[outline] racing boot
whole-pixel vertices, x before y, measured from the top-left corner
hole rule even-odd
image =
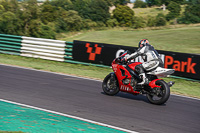
[[[142,82],[138,83],[138,85],[147,85],[148,83],[148,79],[146,78],[146,74],[145,73],[141,73],[139,76],[142,78]]]

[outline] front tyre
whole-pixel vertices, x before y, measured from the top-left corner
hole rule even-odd
[[[170,88],[166,82],[162,80],[158,80],[157,82],[156,80],[156,85],[160,86],[160,88],[153,88],[153,91],[151,93],[147,94],[147,97],[150,103],[158,105],[164,104],[169,98],[170,94]]]
[[[104,79],[102,84],[102,88],[105,94],[110,95],[112,96],[117,94],[119,91],[118,82],[116,77],[114,73],[111,73],[107,75]]]

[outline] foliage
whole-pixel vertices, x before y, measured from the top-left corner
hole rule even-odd
[[[130,2],[130,0],[116,0],[113,2],[114,4],[115,5],[117,6],[118,5],[124,5]]]
[[[186,0],[161,0],[162,4],[164,4],[168,6],[171,2],[174,2],[180,5],[184,3]]]
[[[60,14],[60,16],[57,21],[57,32],[70,31],[77,31],[81,29],[82,27],[82,18],[77,14],[79,13],[73,10],[65,11],[67,10],[61,10],[59,14]]]
[[[134,17],[134,19],[133,24],[134,22],[133,27],[136,29],[141,28],[145,28],[146,26],[146,22],[143,17]]]
[[[141,0],[136,0],[134,4],[134,8],[146,8],[147,7],[147,3],[146,3]]]
[[[146,0],[146,2],[148,5],[148,6],[152,7],[150,6],[155,6],[155,5],[159,6],[163,3],[162,2],[161,0]]]
[[[76,0],[72,1],[73,3],[73,9],[78,12],[79,12],[79,14],[82,18],[86,19],[90,19],[88,15],[89,13],[90,8],[89,10],[89,5],[91,1],[92,0]]]
[[[179,5],[184,3],[186,0],[146,0],[146,2],[148,5],[149,6],[162,6],[160,5],[164,4],[168,6],[170,3],[171,2],[175,2],[179,4]]]
[[[97,22],[101,21],[105,23],[110,17],[109,8],[108,4],[103,0],[92,0],[90,4],[89,5],[89,12],[87,13],[90,19],[96,22]]]
[[[156,26],[156,22],[155,24],[156,20],[155,17],[151,16],[148,16],[147,23],[148,28],[149,27],[153,27]]]
[[[184,15],[178,20],[180,24],[181,23],[187,23],[185,24],[194,23],[200,23],[200,7],[199,9],[200,5],[200,0],[189,0],[189,1],[185,9]]]
[[[109,19],[106,23],[108,27],[115,27],[119,25],[118,21],[115,19]]]
[[[168,21],[169,20],[173,19],[179,16],[180,14],[181,8],[179,4],[175,2],[171,1],[168,6],[169,7],[167,7],[170,12],[168,13],[166,17]]]
[[[17,17],[15,14],[9,11],[2,13],[0,17],[0,31],[1,33],[14,34],[12,33],[16,34],[21,33],[17,31],[20,29],[20,28],[22,24],[22,23]]]
[[[51,27],[48,26],[43,24],[40,20],[36,19],[35,20],[31,20],[30,25],[28,31],[28,35],[33,36],[31,37],[46,38],[55,39],[55,34],[53,30],[52,31]]]
[[[48,0],[42,4],[38,4],[36,0],[24,0],[20,2],[16,0],[0,0],[0,32],[6,34],[20,35],[36,37],[50,38],[54,38],[57,33],[63,32],[78,31],[86,29],[101,29],[105,27],[114,27],[119,26],[124,27],[143,28],[147,26],[161,26],[166,25],[166,19],[169,20],[177,18],[179,23],[200,23],[200,0],[189,0],[184,13],[182,16],[180,14],[180,5],[186,0],[147,0],[144,2],[140,0],[136,0],[135,7],[146,7],[146,3],[150,6],[157,5],[166,4],[170,12],[166,16],[146,17],[135,17],[134,14],[135,14],[133,10],[129,8],[126,4],[130,0],[52,0]],[[116,5],[116,9],[111,13],[109,11],[109,6],[113,6],[111,5]],[[155,16],[157,12],[151,15]],[[181,16],[180,18],[177,17]]]
[[[51,5],[59,8],[60,7],[66,10],[72,10],[73,5],[71,1],[72,0],[52,0],[51,2],[47,1],[46,4],[51,4]]]
[[[58,10],[57,12],[56,7],[49,4],[46,4],[48,5],[44,5],[42,8],[41,14],[40,18],[41,16],[41,21],[45,24],[49,23],[47,22],[52,22],[56,20],[58,15]]]
[[[134,11],[129,8],[128,6],[118,5],[114,11],[113,12],[113,18],[114,18],[118,21],[120,26],[124,26],[127,27],[132,26],[134,14]]]
[[[86,19],[84,20],[83,21],[83,25],[85,29],[90,29],[98,26],[96,22],[95,22],[90,19]]]
[[[165,26],[167,22],[167,20],[165,18],[164,14],[161,13],[157,15],[155,21],[155,26]]]

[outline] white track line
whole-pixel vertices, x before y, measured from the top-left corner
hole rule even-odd
[[[90,80],[100,82],[102,82],[102,80],[99,80],[88,78],[76,76],[65,74],[58,73],[54,72],[44,71],[45,70],[40,70],[29,68],[22,67],[18,66],[14,66],[5,64],[0,64],[0,65],[4,66],[8,66],[11,67],[24,69],[36,71],[41,72],[49,73],[59,75],[72,77],[82,79]],[[186,96],[174,94],[170,94],[172,95],[180,97],[187,98],[195,100],[200,100],[200,99]]]
[[[11,101],[2,99],[0,99],[0,101],[1,101],[14,104],[30,108],[43,111],[59,115],[71,118],[76,119],[87,122],[102,126],[111,128],[122,131],[129,133],[139,133],[137,132],[126,129],[110,125],[98,122],[92,120],[86,119],[79,117],[66,114],[58,112],[45,109],[29,105],[24,104]]]

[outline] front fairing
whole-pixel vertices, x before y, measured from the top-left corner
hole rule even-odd
[[[133,70],[135,70],[135,67],[140,64],[143,64],[140,62],[131,62],[127,65]]]
[[[122,91],[132,93],[139,94],[139,92],[133,90],[133,88],[130,84],[130,83],[126,85],[122,83],[124,82],[121,82],[125,79],[129,80],[130,82],[132,78],[132,77],[129,72],[125,67],[125,65],[115,64],[113,62],[112,67],[114,72],[118,80],[120,91]]]

